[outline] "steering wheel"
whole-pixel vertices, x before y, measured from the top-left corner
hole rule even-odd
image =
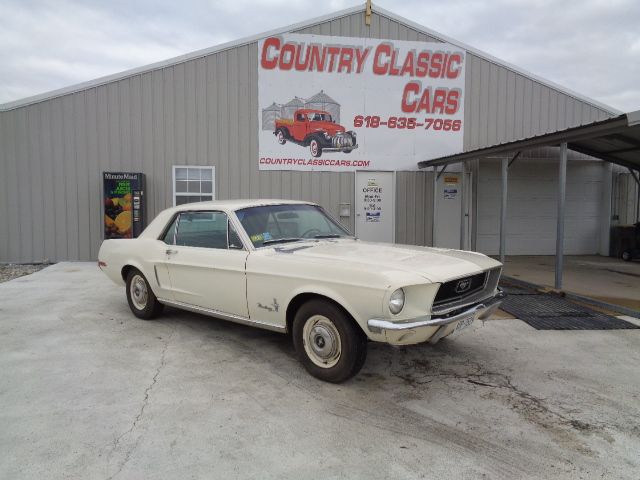
[[[301,238],[312,238],[307,236],[307,235],[314,234],[320,234],[322,233],[319,229],[315,228],[311,228],[304,232],[301,236]]]

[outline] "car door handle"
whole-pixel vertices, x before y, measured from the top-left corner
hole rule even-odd
[[[169,249],[167,249],[165,253],[168,255],[175,254],[179,253],[178,252],[177,250]]]

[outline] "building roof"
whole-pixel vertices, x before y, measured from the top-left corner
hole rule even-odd
[[[241,46],[253,43],[266,37],[291,32],[329,21],[334,20],[360,12],[365,12],[366,4],[345,9],[326,15],[317,17],[301,22],[197,51],[162,61],[139,67],[59,89],[3,104],[0,104],[0,111],[7,111],[73,93],[78,92],[130,77],[182,63]],[[374,13],[388,18],[436,39],[457,46],[478,57],[527,77],[576,99],[613,114],[621,114],[621,111],[561,86],[484,52],[377,6],[373,6]]]
[[[295,97],[283,105],[286,107],[295,106],[303,106],[304,104],[304,102],[299,97]]]
[[[435,167],[463,161],[491,156],[504,155],[514,152],[545,146],[557,145],[566,142],[569,149],[632,169],[640,171],[640,110],[638,110],[601,121],[567,129],[514,141],[424,161],[418,163],[419,168]]]

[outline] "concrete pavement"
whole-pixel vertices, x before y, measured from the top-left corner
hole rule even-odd
[[[116,479],[254,478],[258,479],[351,478],[636,478],[640,463],[640,331],[537,331],[518,320],[478,322],[456,339],[401,349],[370,343],[368,360],[359,376],[341,386],[323,383],[308,375],[296,360],[288,337],[169,309],[160,320],[147,322],[136,319],[128,310],[123,289],[113,286],[93,264],[62,263],[0,286],[0,479]]]

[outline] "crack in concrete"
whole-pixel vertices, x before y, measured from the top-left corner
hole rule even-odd
[[[571,431],[576,431],[582,433],[598,433],[602,426],[595,425],[572,418],[555,411],[545,404],[545,399],[537,397],[515,386],[511,377],[503,373],[486,371],[479,363],[468,361],[462,365],[467,371],[459,372],[455,371],[456,364],[448,371],[435,371],[438,367],[422,360],[401,359],[399,363],[404,369],[400,372],[390,372],[394,376],[417,389],[438,380],[449,389],[449,381],[458,382],[462,381],[472,385],[506,392],[496,396],[491,394],[494,398],[504,401],[510,408],[530,422],[540,427],[554,436],[559,443],[571,444],[579,451],[584,454],[595,455],[595,453],[580,441],[570,435]]]
[[[120,446],[122,440],[134,431],[142,419],[146,408],[148,406],[150,393],[153,388],[156,384],[160,373],[166,363],[166,354],[169,343],[175,331],[175,326],[168,338],[164,342],[164,346],[160,357],[160,361],[149,385],[145,388],[142,404],[130,427],[124,432],[114,439],[112,448],[108,455],[107,462],[109,462],[113,455]],[[124,467],[129,461],[133,453],[137,448],[142,436],[138,436],[133,444],[126,451],[123,459],[120,463],[116,472],[109,476],[106,480],[111,480],[120,474]]]

